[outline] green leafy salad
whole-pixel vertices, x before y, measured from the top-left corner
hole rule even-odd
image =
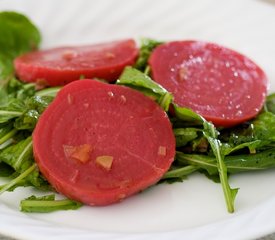
[[[234,201],[239,189],[231,189],[227,178],[232,174],[247,171],[253,171],[269,169],[275,167],[275,94],[269,95],[266,99],[264,107],[256,117],[239,125],[228,128],[217,128],[210,122],[206,121],[203,117],[189,109],[177,105],[172,94],[151,79],[148,59],[151,53],[161,42],[144,38],[141,43],[140,53],[135,65],[126,67],[115,84],[122,85],[138,90],[155,101],[167,112],[172,124],[176,143],[176,157],[170,169],[163,177],[159,183],[166,183],[181,182],[194,172],[200,172],[212,180],[220,183],[223,190],[228,212],[234,212]],[[38,49],[41,39],[40,32],[28,18],[18,13],[12,12],[0,12],[0,176],[6,183],[0,186],[0,195],[7,191],[12,191],[18,187],[33,187],[46,193],[55,191],[39,171],[34,159],[33,152],[32,133],[40,116],[53,100],[61,87],[42,88],[34,83],[22,83],[15,75],[13,61],[19,55]],[[39,196],[31,196],[21,201],[21,211],[28,212],[49,212],[59,210],[78,209],[83,204],[67,199],[55,199],[55,193],[49,195]],[[174,115],[168,112],[173,107]]]

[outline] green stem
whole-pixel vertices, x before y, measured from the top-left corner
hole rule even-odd
[[[27,83],[29,84],[24,84],[23,88],[25,89],[25,90],[36,86],[35,85],[34,83]]]
[[[228,173],[232,173],[230,174],[246,171],[251,171],[262,170],[271,168],[275,168],[275,154],[274,148],[272,148],[259,153],[253,154],[238,155],[228,156],[225,157],[224,162],[227,168]],[[180,164],[190,164],[197,167],[207,170],[210,175],[218,174],[216,161],[214,157],[212,157],[200,154],[185,154],[178,151],[176,157]]]
[[[144,71],[144,74],[149,76],[151,69],[149,65],[147,65]]]
[[[0,139],[0,146],[2,144],[12,137],[17,133],[17,129],[14,129],[12,130],[5,135],[1,138]]]
[[[73,200],[66,199],[64,200],[42,200],[44,201],[38,200],[23,200],[21,203],[23,208],[24,207],[30,207],[34,208],[39,207],[57,207],[67,205],[71,205],[72,201]]]
[[[198,170],[199,168],[200,167],[189,165],[191,166],[187,166],[172,170],[168,171],[162,178],[163,179],[173,178],[182,177],[189,175],[194,172]]]
[[[48,196],[43,197],[39,197],[31,196],[31,197],[21,201],[20,205],[21,207],[21,211],[25,212],[34,213],[32,212],[43,213],[47,213],[59,210],[74,210],[79,208],[83,205],[81,203],[68,199],[59,200],[55,200],[55,198],[51,199],[51,196],[47,197]]]
[[[228,180],[227,169],[220,151],[220,145],[217,139],[214,142],[216,148],[216,152],[217,164],[220,180],[222,185],[223,191],[225,197],[227,208],[229,213],[233,213],[234,211],[234,196],[232,196],[232,191],[229,185]]]
[[[29,141],[31,142],[27,145],[19,156],[15,163],[13,167],[17,170],[21,164],[22,160],[23,162],[24,156],[30,149],[31,149],[33,145],[32,141]]]
[[[221,142],[217,139],[218,133],[215,128],[214,125],[206,121],[204,121],[203,126],[204,124],[204,129],[203,133],[204,135],[207,139],[215,156],[218,171],[220,180],[222,187],[226,203],[227,208],[229,213],[233,213],[234,211],[234,203],[236,195],[238,191],[238,189],[231,189],[231,188],[228,181],[227,168],[224,162],[224,155],[221,151]]]
[[[35,95],[38,96],[50,96],[55,97],[58,92],[60,91],[61,87],[54,87],[50,88],[46,88],[42,90],[38,91],[37,91]]]
[[[172,95],[168,92],[167,91],[164,95],[163,94],[159,100],[159,104],[163,109],[164,111],[168,111],[169,109],[170,104],[172,99]]]
[[[15,117],[21,116],[23,113],[24,112],[12,111],[0,110],[0,115],[7,115]]]
[[[15,185],[19,182],[23,180],[25,178],[36,169],[36,164],[34,164],[25,171],[17,177],[10,181],[9,183],[5,184],[0,187],[0,195]]]

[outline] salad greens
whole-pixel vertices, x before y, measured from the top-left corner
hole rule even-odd
[[[7,101],[7,95],[10,91],[6,85],[11,78],[13,78],[13,59],[19,55],[24,53],[38,48],[41,40],[41,36],[39,31],[28,18],[21,14],[14,12],[10,12],[6,11],[0,13],[0,73],[0,106]],[[28,86],[25,87],[28,88]]]
[[[141,44],[139,56],[136,62],[134,67],[139,70],[147,73],[148,65],[148,60],[154,48],[163,43],[163,42],[158,41],[151,39],[144,38],[142,39],[141,40]]]
[[[200,172],[216,182],[220,182],[223,190],[228,212],[234,212],[234,201],[239,189],[231,189],[228,180],[229,175],[245,171],[263,170],[275,167],[275,93],[268,96],[264,107],[256,118],[232,128],[218,129],[211,123],[191,110],[177,105],[173,101],[173,95],[150,78],[149,74],[148,59],[153,49],[162,42],[149,39],[143,39],[140,49],[140,55],[133,67],[126,67],[116,83],[138,90],[155,101],[167,112],[173,127],[176,143],[176,157],[169,171],[165,174],[160,182],[174,182],[183,181],[186,177],[195,172]],[[39,171],[34,160],[32,148],[32,132],[40,116],[54,98],[61,87],[47,88],[38,91],[35,84],[31,83],[26,84],[17,80],[13,72],[13,61],[16,56],[39,47],[41,38],[38,29],[23,15],[13,12],[1,12],[0,17],[0,157],[0,177],[4,177],[10,181],[0,187],[0,194],[6,191],[12,191],[18,187],[32,186],[39,190],[54,191]],[[21,201],[21,211],[28,212],[50,212],[58,210],[77,209],[82,204],[68,199],[56,200],[55,194],[40,197],[32,196]],[[168,113],[172,109],[173,114]]]
[[[52,190],[51,187],[40,173],[34,161],[32,149],[32,139],[31,135],[40,115],[54,98],[60,88],[49,88],[44,90],[36,91],[35,84],[31,83],[27,84],[21,82],[16,79],[13,72],[13,62],[14,58],[21,54],[38,48],[41,39],[39,30],[31,23],[29,19],[22,15],[14,12],[1,12],[0,15],[0,108],[0,177],[8,177],[12,180],[0,187],[0,194],[6,191],[13,191],[16,187],[23,186],[32,186],[41,190]],[[55,201],[53,198],[46,203],[39,198],[40,204],[36,204],[33,198],[26,200],[21,203],[22,211],[31,211],[48,212],[54,210],[76,209],[80,204],[70,200],[61,200]],[[29,203],[33,203],[34,207]]]
[[[37,197],[33,195],[21,201],[20,205],[21,207],[21,211],[26,212],[31,212],[46,213],[51,212],[62,209],[63,210],[74,210],[79,208],[83,205],[79,203],[68,199],[60,200],[56,200],[54,194],[49,194],[51,195],[40,196],[42,197]]]

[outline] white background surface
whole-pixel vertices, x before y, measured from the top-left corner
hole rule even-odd
[[[232,215],[227,213],[220,185],[213,183],[200,174],[195,174],[183,183],[153,187],[144,192],[121,203],[106,207],[84,207],[78,211],[58,212],[50,214],[23,214],[18,211],[19,200],[33,193],[28,189],[19,189],[14,193],[5,193],[0,198],[0,232],[9,235],[26,239],[95,239],[180,239],[184,238],[189,239],[251,239],[275,231],[275,216],[269,213],[275,212],[275,171],[270,170],[262,172],[241,174],[231,177],[231,186],[240,188],[236,201],[236,212]],[[195,0],[91,0],[49,0],[45,1],[35,0],[0,0],[0,10],[9,9],[17,10],[26,14],[38,25],[43,35],[43,41],[42,48],[64,45],[91,43],[129,37],[139,38],[144,36],[162,40],[187,39],[196,39],[216,42],[239,51],[249,56],[263,68],[271,82],[271,90],[275,91],[275,33],[274,29],[275,17],[275,6],[264,1],[248,0],[207,0],[203,1]]]

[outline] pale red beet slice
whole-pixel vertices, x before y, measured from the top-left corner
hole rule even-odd
[[[17,76],[23,81],[28,82],[37,82],[43,85],[53,86],[64,85],[72,81],[82,78],[102,78],[110,82],[115,81],[126,65],[133,65],[138,54],[138,50],[134,40],[130,39],[127,40],[117,41],[86,46],[66,47],[55,48],[28,53],[17,58],[14,62]]]
[[[190,108],[218,126],[223,126],[227,127],[236,125],[252,118],[258,114],[262,107],[267,93],[267,79],[263,70],[247,57],[230,49],[211,43],[196,41],[177,41],[159,45],[153,52],[149,60],[152,71],[153,79],[169,91],[173,93],[176,103],[181,106]]]
[[[65,86],[41,116],[33,134],[33,147],[35,159],[41,172],[56,190],[70,198],[91,205],[106,205],[119,201],[152,185],[159,181],[163,175],[169,168],[174,158],[175,152],[175,140],[170,122],[165,112],[153,101],[139,92],[127,87],[102,83],[95,80],[79,80]]]

